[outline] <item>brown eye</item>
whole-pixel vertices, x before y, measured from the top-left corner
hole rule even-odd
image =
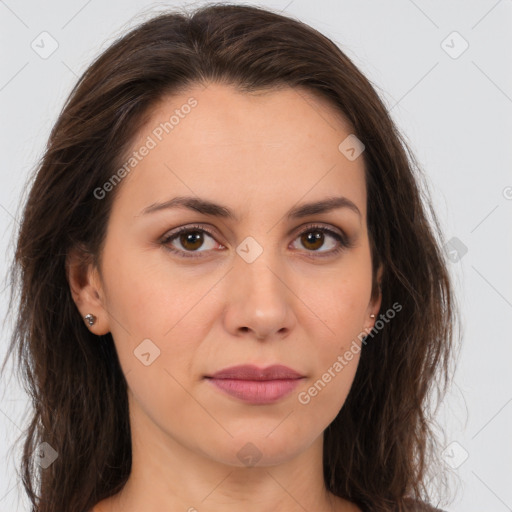
[[[215,243],[219,249],[226,249],[215,240],[213,233],[201,226],[184,226],[170,233],[160,241],[167,249],[181,257],[202,257],[204,253],[208,253],[211,249],[215,249]],[[353,242],[343,234],[337,232],[323,226],[311,226],[299,234],[295,240],[300,240],[301,249],[305,249],[310,257],[326,257],[335,255],[344,249],[352,247]],[[321,249],[327,247],[326,250]]]
[[[172,232],[161,241],[163,245],[167,246],[170,251],[176,253],[180,256],[187,257],[201,257],[202,253],[214,248],[216,243],[212,233],[208,230],[199,226],[186,226]],[[182,247],[175,247],[176,242]],[[205,244],[207,247],[203,250],[198,250],[204,248]],[[208,244],[209,238],[212,241]],[[217,244],[222,248],[224,246]]]
[[[299,234],[300,243],[308,252],[319,253],[314,256],[324,257],[336,254],[345,248],[351,247],[350,241],[343,235],[325,227],[321,226],[311,226]],[[329,239],[331,240],[326,250],[320,250],[326,243]]]
[[[201,232],[197,231],[189,231],[179,235],[178,239],[182,246],[187,250],[196,251],[194,250],[199,249],[204,242],[204,238]]]
[[[309,231],[302,234],[301,237],[301,241],[306,248],[316,251],[317,249],[321,248],[324,242],[324,234],[319,231]]]

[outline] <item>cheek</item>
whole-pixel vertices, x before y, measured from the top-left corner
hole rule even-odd
[[[337,349],[331,352],[327,360],[299,391],[297,395],[297,407],[304,419],[304,424],[309,424],[309,428],[324,430],[336,417],[344,404],[352,386],[358,365],[360,352],[358,347],[355,343],[350,351]],[[348,359],[345,354],[350,354]]]
[[[107,307],[114,317],[114,323],[120,323],[134,338],[149,337],[165,340],[184,323],[191,322],[189,314],[193,317],[202,300],[215,283],[215,278],[205,276],[199,277],[193,267],[178,266],[167,258],[164,250],[146,253],[139,248],[124,247],[122,259],[114,257],[112,247],[116,245],[114,240],[110,245],[110,250],[105,249],[105,276],[108,276],[107,289],[109,291]],[[119,331],[118,327],[112,326]]]
[[[178,382],[186,383],[194,369],[193,365],[194,357],[201,340],[205,339],[211,326],[210,319],[215,317],[214,305],[207,293],[215,283],[214,277],[196,278],[189,272],[178,269],[171,271],[157,259],[154,263],[131,257],[128,250],[123,260],[105,259],[107,276],[108,304],[110,328],[123,371],[133,383],[135,392],[145,393],[143,400],[149,403],[169,402],[168,390],[173,390],[177,398],[181,396]]]
[[[340,274],[327,281],[323,286],[316,287],[313,292],[309,292],[306,303],[318,319],[321,327],[316,324],[316,332],[311,332],[311,338],[320,342],[319,348],[321,352],[325,352],[331,355],[333,349],[337,351],[359,335],[362,331],[369,304],[371,291],[371,279],[363,272],[355,270],[346,275]]]
[[[371,281],[362,269],[354,271],[347,277],[338,278],[336,284],[331,279],[330,284],[316,289],[316,292],[307,296],[319,321],[311,322],[312,330],[310,338],[314,344],[314,374],[300,391],[298,398],[298,404],[309,409],[329,423],[341,408],[351,388],[358,366],[362,344],[363,327],[371,290]]]

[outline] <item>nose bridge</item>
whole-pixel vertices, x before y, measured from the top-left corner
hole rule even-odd
[[[252,295],[268,292],[269,300],[275,293],[282,294],[283,290],[283,276],[279,275],[284,272],[284,270],[277,245],[271,242],[272,235],[267,234],[257,237],[249,236],[240,243],[236,249],[237,255],[235,266],[235,280],[243,285],[249,285]],[[261,240],[265,238],[264,242]]]
[[[270,242],[271,236],[263,236],[259,239],[265,238],[266,247],[254,237],[248,237],[240,243],[236,250],[237,254],[231,276],[233,289],[230,294],[229,311],[227,318],[230,330],[240,332],[248,329],[254,333],[259,340],[277,333],[291,330],[292,316],[290,308],[290,291],[286,285],[285,266],[280,257],[278,245]]]

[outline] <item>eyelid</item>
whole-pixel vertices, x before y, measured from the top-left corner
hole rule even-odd
[[[295,235],[293,242],[299,236],[310,231],[319,230],[335,239],[338,243],[338,248],[327,251],[309,251],[305,250],[307,256],[315,259],[337,255],[340,252],[354,247],[355,243],[354,237],[350,237],[342,230],[330,224],[316,223],[309,222],[295,228],[290,231],[287,236]],[[160,239],[160,243],[165,246],[173,239],[184,233],[197,231],[206,233],[222,246],[223,244],[217,241],[217,236],[212,229],[203,224],[192,224],[178,227],[168,232]],[[168,250],[174,253],[178,253],[181,257],[186,258],[203,257],[201,253],[207,253],[211,251],[184,251],[180,249],[171,248],[167,247]]]
[[[344,232],[339,228],[331,224],[327,224],[319,222],[307,222],[293,229],[289,233],[290,237],[293,233],[298,235],[308,230],[312,230],[316,228],[321,229],[335,233],[341,237],[348,238]]]
[[[286,236],[290,236],[296,233],[297,235],[301,234],[303,230],[317,228],[332,231],[348,241],[349,238],[343,230],[329,224],[311,222],[307,222],[289,231]],[[217,236],[214,229],[209,228],[207,224],[191,224],[178,227],[166,233],[161,239],[163,241],[168,240],[174,236],[184,231],[203,230],[213,237]]]
[[[194,224],[190,225],[184,225],[167,232],[161,239],[161,243],[168,243],[169,240],[177,236],[183,232],[203,231],[210,235],[213,239],[217,236],[214,231],[210,228],[202,224]]]

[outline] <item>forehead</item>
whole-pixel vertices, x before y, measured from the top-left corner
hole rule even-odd
[[[352,161],[340,151],[339,146],[353,131],[341,113],[326,100],[302,88],[289,87],[248,93],[241,92],[231,85],[211,84],[197,85],[179,93],[163,97],[148,114],[146,123],[140,129],[130,153],[148,146],[125,180],[123,187],[136,203],[149,203],[183,193],[214,199],[229,205],[241,214],[250,207],[258,208],[265,202],[280,201],[293,204],[301,200],[310,201],[330,195],[344,195],[356,203],[364,217],[366,213],[366,189],[364,175],[364,162],[362,156]]]
[[[148,133],[161,122],[169,121],[173,113],[177,114],[171,123],[173,135],[188,131],[182,122],[189,117],[188,125],[190,129],[199,129],[197,142],[203,144],[224,142],[228,144],[242,143],[251,144],[277,144],[306,135],[313,140],[316,136],[319,140],[329,131],[333,136],[335,132],[352,133],[352,127],[339,109],[335,108],[327,99],[305,88],[284,86],[268,89],[244,92],[230,84],[210,83],[206,85],[195,85],[179,93],[162,97],[149,113],[149,120],[143,131]],[[181,130],[173,130],[182,124]],[[287,129],[284,133],[282,129],[286,124]],[[193,103],[194,107],[187,107]],[[190,140],[192,144],[196,141]]]

